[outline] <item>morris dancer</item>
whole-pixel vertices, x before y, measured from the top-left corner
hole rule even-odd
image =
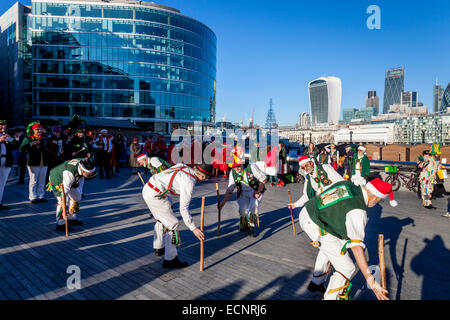
[[[360,145],[357,150],[357,154],[352,160],[352,173],[351,180],[355,185],[360,186],[365,185],[370,174],[370,161],[365,152],[366,148]]]
[[[357,264],[367,282],[379,300],[388,300],[388,291],[382,288],[378,282],[374,279],[366,261],[364,250],[365,227],[367,222],[367,207],[372,207],[389,195],[391,206],[396,206],[397,202],[393,198],[392,185],[377,178],[362,186],[356,186],[347,180],[338,182],[306,203],[299,216],[299,223],[301,227],[310,238],[313,246],[319,249],[312,280],[308,289],[312,288],[324,294],[324,300],[348,300],[351,287],[351,280],[357,270],[347,250],[351,249]],[[331,266],[335,270],[331,276],[327,289],[323,286],[330,272]],[[295,208],[295,204],[289,204],[288,208]]]
[[[432,149],[432,153],[427,150],[423,152],[422,161],[420,161],[418,166],[421,170],[419,176],[419,180],[422,202],[424,208],[429,209],[437,209],[432,204],[431,200],[434,187],[436,183],[436,175],[439,168],[439,162],[433,157],[436,153]]]
[[[178,228],[179,221],[172,211],[169,195],[180,195],[180,212],[185,224],[194,234],[199,240],[204,240],[204,234],[195,224],[189,212],[189,206],[196,181],[205,181],[212,172],[212,165],[198,164],[191,168],[183,164],[178,164],[161,172],[153,175],[143,189],[142,194],[145,201],[156,221],[154,228],[154,237],[153,246],[155,250],[155,255],[160,256],[164,255],[163,268],[182,268],[188,266],[188,262],[182,262],[178,259],[176,246],[181,244]],[[148,159],[145,155],[141,155],[138,160],[142,166]]]
[[[328,188],[333,184],[339,181],[344,181],[343,177],[336,172],[330,165],[326,164],[322,165],[314,162],[314,160],[307,155],[303,155],[299,160],[299,172],[305,176],[305,181],[304,185],[303,194],[299,200],[295,204],[296,207],[302,207],[307,201]]]
[[[94,162],[91,158],[86,158],[82,159],[74,159],[67,161],[52,169],[50,173],[49,191],[53,191],[54,194],[58,201],[56,211],[56,231],[65,231],[65,218],[63,215],[62,192],[60,185],[63,186],[66,197],[66,201],[69,201],[65,205],[69,207],[69,216],[67,217],[69,225],[80,225],[83,223],[76,218],[80,208],[79,203],[82,197],[82,190],[85,179],[93,179],[97,174]]]
[[[29,181],[29,199],[31,203],[48,202],[44,197],[45,195],[46,175],[48,167],[49,157],[49,152],[52,142],[47,139],[43,133],[43,127],[37,122],[33,122],[28,125],[27,131],[27,135],[24,139],[19,149],[21,152],[28,153],[28,161],[27,163],[30,180]]]
[[[237,159],[232,168],[230,174],[228,187],[222,201],[219,205],[219,210],[221,210],[225,204],[231,197],[235,189],[237,189],[237,196],[239,208],[240,222],[240,226],[239,230],[242,232],[248,231],[251,238],[256,236],[254,228],[259,225],[259,206],[265,189],[266,175],[263,170],[260,169],[256,163],[250,163],[244,170],[244,160]]]

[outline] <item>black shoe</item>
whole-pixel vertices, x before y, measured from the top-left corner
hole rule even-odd
[[[247,226],[243,227],[242,227],[238,230],[241,232],[245,232],[249,231],[249,227]]]
[[[318,285],[312,282],[310,282],[307,288],[307,290],[314,293],[317,292],[321,292],[319,293],[324,294],[326,292],[326,288],[322,285]]]
[[[80,195],[83,197],[81,198],[85,198],[86,197],[85,194]]]
[[[0,204],[0,210],[6,210],[10,208],[9,206],[4,205]]]
[[[82,221],[75,219],[71,219],[73,220],[68,220],[69,227],[70,226],[80,226],[84,223]]]
[[[24,184],[24,181],[19,181],[15,184],[17,185],[21,185]]]
[[[38,202],[47,202],[49,201],[44,198],[40,198],[42,199],[38,199]]]
[[[255,232],[254,227],[249,227],[249,236],[252,237],[256,237],[256,233]]]
[[[137,175],[137,172],[132,172],[132,175]]]
[[[165,248],[161,248],[163,249],[155,249],[155,253],[154,251],[155,256],[163,256],[165,253]]]
[[[30,200],[30,203],[35,204],[41,202],[37,199],[32,199],[34,200]]]
[[[174,259],[170,260],[164,260],[163,263],[163,268],[183,268],[188,266],[189,264],[186,262],[182,262],[178,259],[177,255]]]
[[[57,225],[56,227],[56,231],[66,232],[65,231],[65,225]],[[73,231],[73,227],[72,229],[69,225],[68,227],[68,231]]]

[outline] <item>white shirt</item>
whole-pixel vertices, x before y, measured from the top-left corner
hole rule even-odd
[[[69,171],[68,170],[64,170],[63,173],[63,186],[65,194],[67,194],[70,190],[72,188],[72,184],[73,184],[75,180],[75,176]],[[77,187],[78,189],[79,187],[81,191],[84,184],[84,177],[81,177],[80,181],[79,179],[79,184]],[[81,176],[82,174],[80,167],[79,169],[78,167],[78,172]],[[81,199],[74,199],[75,201],[79,201]]]
[[[196,181],[195,174],[193,169],[183,164],[178,164],[160,173],[154,175],[148,180],[151,184],[163,192],[168,188],[173,173],[173,169],[182,168],[184,172],[181,171],[177,173],[172,183],[171,190],[177,194],[180,198],[179,205],[180,209],[180,213],[186,226],[192,231],[196,228],[192,218],[189,212],[189,207],[192,196],[194,186]],[[172,195],[168,191],[167,195]],[[191,175],[184,173],[186,172],[190,173]]]
[[[267,179],[265,174],[256,163],[252,163],[250,164],[252,172],[254,176],[259,182],[263,182]],[[249,186],[249,182],[247,178],[246,169],[244,169],[242,173],[242,181],[241,185],[243,191],[249,191],[254,189]],[[233,176],[233,175],[230,171],[229,180],[227,191],[233,189],[235,186],[235,182]]]
[[[365,246],[363,242],[365,237],[365,228],[368,220],[367,215],[367,211],[359,209],[353,209],[347,213],[346,218],[346,222],[345,222],[347,233],[348,238],[355,240],[360,240],[360,243],[354,242],[356,243],[351,243],[346,246],[348,249],[355,246],[361,246],[364,250]],[[364,198],[365,203],[367,207],[368,202],[368,198],[367,193],[363,187],[362,191]]]
[[[99,148],[100,147],[96,144],[100,141],[101,138],[104,144],[105,148],[107,148],[106,152],[111,153],[112,149],[112,139],[108,139],[106,135],[104,138],[101,134],[95,141],[94,144],[95,144],[95,148]]]
[[[327,174],[329,179],[332,183],[326,186],[322,185],[320,191],[318,183],[313,179],[317,177],[316,165],[315,165],[312,173],[308,175],[311,182],[312,189],[316,191],[317,195],[318,194],[326,190],[330,187],[335,183],[340,181],[344,181],[343,177],[338,173],[328,164],[323,164],[322,166],[324,170]],[[299,200],[295,203],[295,207],[302,207],[309,199],[307,193],[307,181],[305,181],[303,190],[303,194]]]

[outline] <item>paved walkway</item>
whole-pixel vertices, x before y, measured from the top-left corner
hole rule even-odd
[[[55,230],[54,213],[56,201],[51,193],[47,193],[48,203],[30,204],[28,200],[28,185],[16,185],[17,178],[11,176],[5,189],[4,202],[12,209],[0,212],[0,299],[310,299],[318,299],[306,290],[317,253],[298,224],[298,209],[294,211],[297,233],[294,237],[289,211],[286,207],[288,198],[287,189],[291,189],[295,200],[301,195],[301,184],[292,184],[283,188],[269,187],[262,202],[261,227],[256,238],[246,236],[238,231],[237,205],[235,201],[228,202],[222,213],[221,236],[216,236],[217,216],[215,183],[219,182],[222,195],[227,185],[226,179],[212,179],[197,186],[191,208],[195,223],[200,226],[200,205],[202,196],[206,197],[205,220],[205,271],[199,272],[199,242],[181,221],[181,246],[179,252],[180,259],[189,262],[190,266],[184,269],[168,271],[162,268],[162,259],[154,256],[152,247],[154,219],[150,216],[141,195],[142,184],[137,176],[132,176],[127,168],[111,180],[94,179],[85,183],[86,196],[81,203],[81,219],[84,224],[71,233],[68,239]],[[366,230],[367,254],[370,264],[378,264],[377,240],[379,232],[385,234],[388,287],[391,299],[450,299],[450,270],[450,237],[449,233],[450,219],[441,217],[447,210],[447,197],[436,198],[434,204],[439,210],[425,211],[416,195],[410,192],[402,191],[395,194],[400,206],[392,209],[386,201],[369,211],[369,222]],[[362,277],[359,273],[353,280],[352,299],[374,299],[374,295],[365,285]],[[81,289],[68,289],[66,283],[69,276],[67,267],[77,265],[81,271]]]

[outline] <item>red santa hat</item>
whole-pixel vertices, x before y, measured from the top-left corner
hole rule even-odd
[[[374,195],[378,197],[383,199],[387,197],[389,194],[390,200],[390,202],[389,202],[392,207],[396,207],[398,205],[397,201],[393,199],[392,185],[389,183],[384,181],[379,178],[375,178],[366,184],[366,188]]]
[[[32,124],[32,129],[42,128],[42,125],[41,124],[36,122],[33,126]]]
[[[299,161],[299,166],[301,166],[306,163],[310,161],[312,161],[312,159],[307,155],[305,155],[303,156],[298,159]]]
[[[139,161],[145,159],[149,158],[148,157],[145,153],[141,154],[137,157],[138,162]]]

